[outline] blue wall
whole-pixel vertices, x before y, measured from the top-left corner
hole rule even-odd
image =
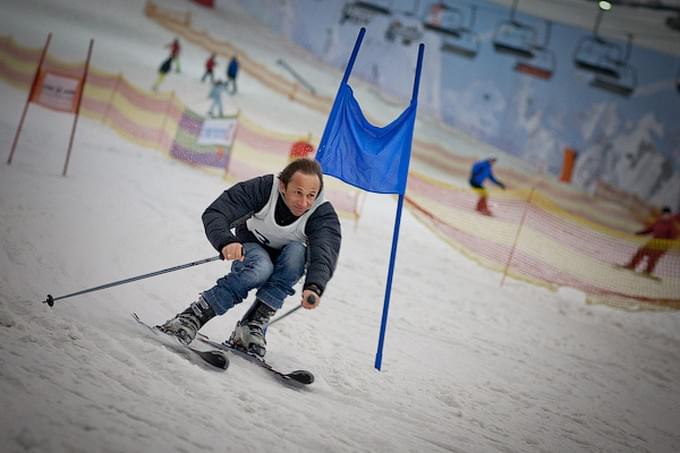
[[[519,58],[494,51],[494,32],[498,23],[509,18],[509,9],[482,0],[468,3],[449,0],[447,4],[457,9],[461,16],[446,12],[439,16],[442,26],[466,25],[470,17],[470,5],[477,5],[474,28],[480,47],[473,59],[440,49],[446,36],[424,28],[423,23],[431,20],[431,2],[407,0],[375,1],[369,3],[386,5],[390,15],[375,15],[366,26],[367,35],[354,70],[355,75],[376,83],[388,91],[409,99],[418,42],[427,44],[419,104],[449,124],[555,174],[559,173],[564,147],[571,147],[579,152],[574,183],[586,189],[592,188],[597,180],[602,180],[657,204],[670,204],[675,210],[680,207],[680,95],[676,87],[680,58],[633,45],[628,63],[637,70],[637,84],[631,96],[624,96],[590,86],[595,74],[575,67],[573,56],[581,39],[591,31],[558,23],[552,24],[549,48],[554,52],[555,63],[553,75],[546,80],[530,76],[513,69]],[[243,0],[242,6],[273,29],[332,65],[343,69],[361,24],[351,20],[341,21],[346,2],[315,0],[289,0],[280,2]],[[398,38],[391,42],[385,36],[395,19],[414,28],[422,36],[406,45]],[[516,20],[536,28],[538,41],[543,41],[545,22],[538,18],[517,13]],[[625,35],[619,40],[609,40],[625,49]],[[598,11],[593,3],[593,22]]]

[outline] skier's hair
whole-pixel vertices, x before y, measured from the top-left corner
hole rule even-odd
[[[670,207],[668,206],[664,206],[662,209],[662,213],[670,213],[672,212]]]
[[[299,171],[308,175],[315,175],[318,177],[320,184],[319,192],[317,194],[317,198],[323,189],[323,179],[321,167],[316,160],[305,158],[299,158],[289,163],[279,174],[279,179],[286,187],[295,173]]]

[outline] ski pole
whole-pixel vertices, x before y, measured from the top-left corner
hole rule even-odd
[[[300,304],[278,317],[271,321],[268,325],[269,326],[270,326],[276,322],[277,322],[304,306]],[[312,295],[308,296],[307,301],[309,304],[314,305],[317,303],[317,299],[315,295]]]
[[[54,297],[52,295],[48,294],[46,299],[41,303],[47,303],[49,307],[53,307],[56,301],[87,293],[109,288],[139,280],[175,271],[180,270],[221,259],[220,255],[213,257],[204,259],[181,265],[157,271],[150,273],[137,276],[87,289],[86,289],[62,296]]]

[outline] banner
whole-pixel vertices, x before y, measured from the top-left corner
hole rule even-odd
[[[32,101],[43,106],[54,110],[75,113],[78,103],[79,86],[82,81],[78,78],[49,71],[41,71],[36,88],[33,94]]]
[[[237,122],[235,118],[233,119],[206,119],[203,123],[197,142],[200,145],[214,145],[231,146],[234,140]]]

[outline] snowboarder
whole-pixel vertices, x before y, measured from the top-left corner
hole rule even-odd
[[[172,57],[169,57],[164,60],[159,68],[158,72],[158,76],[157,80],[153,83],[152,90],[155,92],[157,92],[160,85],[163,81],[169,71],[170,71],[172,62]]]
[[[224,259],[232,261],[231,272],[219,279],[213,287],[205,291],[185,310],[163,324],[161,329],[176,336],[183,344],[189,344],[203,325],[217,315],[221,315],[246,298],[250,290],[257,289],[255,301],[236,326],[230,337],[231,342],[261,357],[266,353],[265,329],[272,315],[281,308],[285,297],[294,294],[293,287],[306,271],[301,304],[306,309],[315,309],[336,267],[341,241],[341,231],[338,217],[332,205],[324,198],[322,173],[318,162],[308,159],[298,159],[288,164],[279,175],[265,175],[238,183],[221,194],[205,211],[202,216],[207,238]]]
[[[205,63],[205,71],[201,79],[201,82],[204,82],[207,77],[209,77],[211,82],[214,82],[214,76],[213,71],[216,65],[216,54],[212,53]]]
[[[175,72],[178,73],[180,72],[180,66],[179,55],[181,51],[181,46],[177,37],[173,41],[165,46],[166,48],[170,48],[170,55],[171,61],[174,61],[175,65]]]
[[[637,251],[628,263],[622,267],[635,271],[637,266],[646,255],[647,259],[647,265],[644,274],[651,276],[658,261],[671,247],[673,242],[678,236],[678,229],[675,223],[675,218],[672,216],[670,208],[666,206],[657,220],[646,228],[634,233],[637,235],[644,235],[651,234],[652,238],[641,247]]]
[[[217,106],[219,117],[223,117],[223,108],[221,95],[224,90],[224,82],[219,79],[214,82],[208,96],[212,101],[211,107],[208,112],[208,116],[215,117],[214,110]]]
[[[485,215],[493,215],[487,206],[488,192],[483,186],[485,180],[489,179],[495,184],[505,190],[506,186],[501,182],[495,178],[491,167],[496,163],[497,159],[494,157],[488,157],[490,158],[475,162],[472,167],[469,182],[470,186],[478,193],[479,197],[476,207],[477,211]]]
[[[236,79],[238,74],[239,68],[239,64],[236,54],[231,59],[228,65],[227,70],[227,79],[226,83],[225,88],[230,87],[230,94],[233,94],[237,92],[237,88]]]

